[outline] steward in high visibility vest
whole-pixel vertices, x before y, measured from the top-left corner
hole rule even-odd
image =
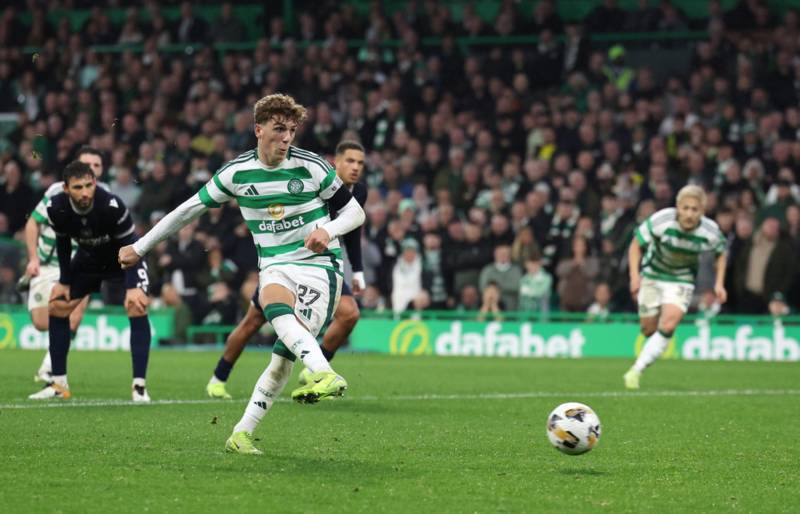
[[[614,45],[609,50],[608,55],[610,64],[603,67],[603,72],[610,83],[614,84],[617,89],[621,91],[628,91],[634,78],[634,73],[633,69],[625,66],[625,50],[623,46],[619,45]]]

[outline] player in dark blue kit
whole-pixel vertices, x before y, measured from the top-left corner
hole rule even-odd
[[[342,236],[346,251],[347,259],[352,269],[352,291],[347,283],[343,282],[341,298],[334,314],[334,319],[324,333],[321,349],[326,359],[331,361],[339,347],[344,343],[358,321],[360,313],[353,296],[361,293],[365,287],[360,242],[361,228]],[[247,342],[266,322],[256,291],[245,316],[227,338],[224,352],[206,388],[208,395],[213,398],[231,398],[226,389],[226,383],[233,366],[243,350]],[[360,143],[353,141],[343,141],[337,145],[334,165],[338,176],[350,190],[352,195],[362,207],[366,203],[367,193],[366,185],[360,183],[365,161],[365,149]],[[295,361],[295,356],[279,340],[273,351],[286,358]],[[303,385],[307,379],[308,370],[304,368],[300,375],[300,381]]]
[[[63,174],[64,191],[52,197],[47,209],[48,220],[56,233],[56,245],[60,274],[59,281],[53,288],[49,303],[49,334],[52,365],[52,380],[39,392],[29,396],[30,399],[70,398],[66,365],[70,342],[69,316],[86,296],[99,290],[103,281],[125,282],[126,292],[124,303],[131,327],[130,343],[133,368],[132,399],[137,402],[150,402],[145,382],[151,338],[150,326],[147,314],[149,299],[147,295],[148,279],[146,268],[143,264],[123,272],[118,262],[118,252],[121,247],[135,242],[137,238],[129,211],[120,198],[97,186],[96,179],[89,165],[79,161],[68,164]],[[72,239],[79,245],[73,258],[71,244]]]

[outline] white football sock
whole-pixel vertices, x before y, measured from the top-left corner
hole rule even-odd
[[[225,381],[220,380],[216,377],[217,376],[212,374],[212,376],[209,383],[212,384],[221,383],[225,383]]]
[[[293,314],[284,314],[273,318],[271,322],[277,334],[286,347],[300,359],[304,365],[313,372],[326,371],[330,372],[333,371],[329,363],[322,353],[319,344],[314,336],[305,328],[298,321]]]
[[[258,380],[241,420],[235,426],[233,432],[245,431],[252,434],[255,429],[272,405],[274,401],[280,394],[291,375],[293,362],[279,355],[273,353],[269,364]]]
[[[52,381],[56,384],[62,387],[67,388],[68,388],[67,375],[63,375],[57,376],[53,375],[52,377]]]
[[[137,386],[146,387],[146,380],[143,378],[134,378],[133,381],[133,386]]]
[[[647,367],[655,361],[666,349],[669,343],[669,339],[658,330],[648,338],[640,354],[634,364],[633,369],[641,373]]]
[[[51,372],[52,370],[52,365],[51,358],[49,350],[48,350],[45,355],[39,369],[42,370],[46,370],[47,372]]]

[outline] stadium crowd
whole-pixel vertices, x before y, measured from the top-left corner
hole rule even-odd
[[[65,22],[50,26],[42,8],[33,8],[30,27],[21,22],[19,8],[5,7],[0,20],[0,113],[15,113],[18,123],[0,138],[0,236],[22,240],[22,229],[37,200],[83,144],[95,147],[106,155],[104,180],[132,209],[141,232],[203,185],[224,162],[255,146],[251,107],[264,94],[284,91],[309,108],[310,116],[298,135],[297,146],[329,156],[342,138],[360,140],[367,149],[366,184],[370,187],[362,242],[368,289],[359,301],[365,309],[472,309],[484,317],[501,317],[503,311],[569,310],[602,319],[610,312],[634,310],[628,289],[626,250],[635,226],[656,210],[673,205],[675,192],[686,183],[702,185],[709,193],[708,216],[717,221],[729,241],[728,312],[781,314],[800,307],[800,184],[800,24],[797,10],[774,13],[762,0],[746,0],[724,13],[718,1],[708,2],[708,18],[688,19],[671,1],[641,2],[639,11],[621,11],[613,0],[604,0],[580,23],[560,19],[551,0],[543,0],[530,12],[519,12],[515,1],[503,1],[495,20],[485,21],[467,3],[458,22],[447,5],[432,1],[411,2],[409,8],[388,14],[374,1],[365,17],[350,4],[329,3],[297,9],[297,31],[290,31],[279,16],[263,20],[264,34],[253,50],[217,51],[205,44],[180,54],[160,50],[165,44],[237,41],[244,31],[227,3],[211,25],[194,15],[187,1],[175,23],[165,21],[156,2],[130,9],[120,26],[111,23],[105,9],[95,6],[79,31]],[[236,323],[257,282],[253,242],[233,203],[206,214],[148,256],[153,294],[178,310],[179,323]],[[685,71],[662,75],[656,47],[647,66],[629,64],[630,46],[591,40],[599,32],[691,30],[706,31],[703,40],[675,39],[668,44],[692,54]],[[26,263],[7,258],[0,262],[0,300],[19,303],[13,286]],[[695,303],[702,309],[713,309],[711,257],[701,264]],[[460,46],[460,37],[538,35],[536,43]],[[141,43],[141,51],[100,52],[92,45]],[[351,49],[348,39],[364,43]],[[423,44],[434,36],[440,44]]]

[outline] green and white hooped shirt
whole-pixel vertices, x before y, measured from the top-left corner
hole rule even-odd
[[[642,276],[657,280],[693,284],[697,273],[699,254],[712,250],[717,256],[726,250],[726,239],[715,222],[703,216],[695,229],[688,231],[683,230],[677,221],[677,208],[666,208],[654,213],[636,229],[635,235],[644,252],[642,263]]]
[[[223,203],[235,199],[254,241],[258,256],[259,270],[281,263],[300,263],[319,266],[341,273],[342,251],[337,237],[331,240],[327,252],[316,253],[304,247],[304,239],[318,227],[331,220],[327,202],[343,184],[330,164],[322,157],[314,153],[291,146],[285,159],[276,167],[270,168],[258,159],[256,150],[248,151],[223,166],[199,192],[200,201],[207,207],[218,207]]]

